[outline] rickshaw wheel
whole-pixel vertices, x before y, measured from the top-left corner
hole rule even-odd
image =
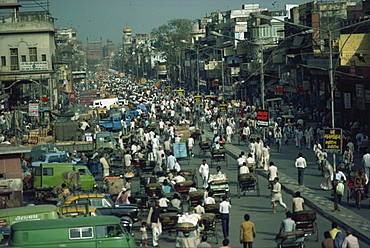
[[[237,190],[238,198],[240,198],[240,186],[241,186],[239,182],[237,184]]]
[[[318,242],[319,240],[319,233],[317,223],[315,220],[314,225],[314,230],[313,231],[316,238],[316,240],[314,241]]]

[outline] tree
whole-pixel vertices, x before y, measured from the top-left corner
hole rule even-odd
[[[151,34],[152,39],[154,40],[153,45],[158,51],[163,52],[166,63],[169,68],[170,74],[172,74],[173,79],[179,77],[173,74],[177,71],[175,66],[178,66],[178,59],[180,55],[181,49],[187,45],[181,42],[181,40],[185,40],[190,41],[192,31],[195,21],[187,19],[174,19],[167,22],[167,24],[162,25],[157,28],[152,29]]]
[[[194,21],[187,19],[174,19],[167,22],[167,24],[162,25],[157,28],[152,29],[151,36],[154,40],[154,45],[156,48],[166,50],[164,46],[169,45],[181,46],[181,40],[188,40],[190,39]]]

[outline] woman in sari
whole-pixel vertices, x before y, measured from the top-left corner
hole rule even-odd
[[[324,164],[324,171],[325,181],[321,184],[320,185],[321,188],[325,190],[331,190],[332,188],[331,176],[333,172],[333,168],[329,162],[327,161],[325,161]]]

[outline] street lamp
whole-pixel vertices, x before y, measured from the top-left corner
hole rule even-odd
[[[334,73],[333,62],[332,39],[332,33],[335,32],[345,29],[364,24],[370,22],[370,19],[353,24],[337,29],[332,30],[328,29],[315,28],[307,26],[286,21],[281,20],[273,17],[260,14],[255,14],[254,17],[255,17],[268,20],[276,20],[285,23],[289,25],[296,26],[303,28],[310,28],[314,30],[323,32],[327,32],[329,47],[329,69],[328,67],[329,73],[329,77],[331,104],[331,117],[332,127],[334,130],[335,126],[335,107],[334,90],[335,92],[334,83]],[[338,200],[336,191],[336,187],[334,185],[334,211],[339,210],[338,204]],[[333,151],[333,164],[334,172],[336,169],[336,155]]]
[[[260,70],[260,79],[261,95],[262,109],[265,110],[265,92],[264,94],[265,88],[265,83],[264,79],[265,73],[265,65],[269,62],[268,60],[265,64],[264,59],[264,52],[266,48],[266,46],[271,45],[276,45],[276,43],[262,43],[252,42],[247,40],[239,39],[234,37],[221,34],[215,31],[211,31],[210,34],[216,36],[221,37],[225,37],[239,41],[247,43],[252,45],[256,45],[261,46],[261,65],[259,69],[256,71]],[[284,41],[295,36],[305,34],[312,33],[314,30],[309,27],[308,26],[309,29],[284,38]],[[283,44],[283,42],[279,44],[278,44],[275,50]]]

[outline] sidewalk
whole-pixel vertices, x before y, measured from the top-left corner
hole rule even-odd
[[[292,195],[297,191],[304,192],[305,204],[316,211],[319,215],[320,214],[331,221],[336,221],[338,225],[346,229],[351,228],[353,231],[355,236],[370,246],[370,225],[369,221],[362,217],[350,211],[342,206],[340,206],[340,211],[336,212],[333,212],[334,207],[334,203],[323,197],[316,194],[315,191],[305,186],[298,186],[298,182],[290,177],[279,171],[279,180],[282,185],[282,188],[288,193]],[[232,158],[237,159],[242,150],[239,148],[231,144],[226,144],[225,147],[228,153]],[[267,172],[261,170],[257,170],[257,173],[267,179]],[[210,140],[215,136],[210,132],[205,131],[205,133]],[[323,230],[319,230],[319,235],[323,235]]]

